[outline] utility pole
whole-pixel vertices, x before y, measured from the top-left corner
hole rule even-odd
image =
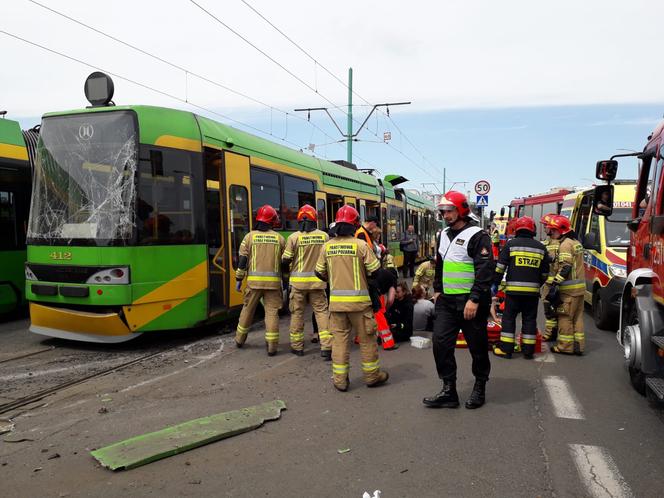
[[[369,119],[378,107],[386,107],[386,113],[389,118],[389,106],[406,105],[411,104],[411,102],[394,102],[378,104],[373,105],[373,107],[359,127],[357,131],[353,132],[352,101],[352,68],[349,68],[348,75],[348,100],[347,123],[347,131],[345,134],[330,113],[328,108],[324,107],[294,109],[295,112],[301,112],[305,111],[309,114],[307,117],[309,121],[311,111],[324,111],[332,121],[335,126],[344,139],[342,141],[347,141],[347,161],[352,164],[352,142],[357,141],[357,137]]]
[[[353,72],[352,67],[349,67],[348,74],[348,101],[347,132],[347,136],[351,138],[353,129],[352,118],[352,76]],[[352,140],[349,139],[347,142],[347,159],[348,163],[352,163]]]

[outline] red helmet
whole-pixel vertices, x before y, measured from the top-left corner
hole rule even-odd
[[[315,208],[310,205],[306,204],[299,209],[297,216],[297,222],[306,220],[313,221],[317,221],[317,213]]]
[[[549,214],[545,214],[540,220],[540,223],[544,225],[545,227],[549,228],[554,217],[559,215],[552,213],[547,213]]]
[[[562,235],[568,234],[571,230],[570,220],[566,217],[561,215],[557,215],[553,217],[553,218],[550,224],[550,228],[558,230]]]
[[[359,223],[359,215],[357,211],[353,206],[349,205],[344,205],[337,211],[335,219],[336,223],[346,223],[356,225]]]
[[[524,216],[518,218],[515,223],[515,232],[519,232],[521,230],[526,230],[532,233],[536,233],[536,228],[534,219],[528,216]]]
[[[279,224],[279,217],[276,210],[271,206],[266,204],[259,208],[257,212],[256,219],[257,222],[264,222],[273,225],[273,226]]]
[[[470,214],[470,210],[466,196],[462,193],[457,191],[448,191],[441,199],[438,205],[438,210],[449,210],[452,208],[456,208],[460,217],[465,218]]]

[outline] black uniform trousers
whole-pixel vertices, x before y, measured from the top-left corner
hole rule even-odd
[[[522,327],[522,339],[523,345],[522,350],[524,354],[533,354],[535,347],[534,339],[536,338],[537,330],[537,318],[539,303],[539,294],[528,295],[506,294],[505,307],[502,317],[502,331],[500,335],[511,336],[514,341],[516,337],[516,319],[519,313],[521,313]],[[505,352],[513,352],[515,342],[510,343],[501,340],[501,349]]]
[[[469,321],[464,319],[463,314],[468,295],[447,295],[441,294],[435,304],[435,319],[433,329],[433,351],[438,375],[441,380],[456,381],[457,373],[457,367],[455,359],[455,349],[458,332],[462,330],[472,358],[472,372],[476,379],[485,381],[489,379],[490,363],[488,349],[487,324],[490,306],[490,299],[488,295],[481,298],[475,318]]]
[[[417,256],[417,251],[403,251],[403,277],[407,279],[410,272],[410,277],[414,279],[415,273],[415,263]]]

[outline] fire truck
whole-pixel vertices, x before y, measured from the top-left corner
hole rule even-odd
[[[535,194],[522,198],[515,199],[510,203],[508,214],[503,206],[500,213],[502,217],[507,214],[508,219],[505,231],[505,237],[501,237],[501,246],[507,239],[514,237],[516,219],[522,216],[530,216],[536,221],[537,227],[537,238],[540,240],[546,238],[539,223],[539,221],[544,214],[553,213],[559,214],[562,207],[564,197],[573,191],[567,188],[556,187],[544,193]]]
[[[620,319],[617,338],[624,350],[625,361],[633,387],[640,393],[655,401],[664,401],[664,288],[662,282],[664,275],[664,188],[662,172],[664,165],[664,122],[661,122],[648,138],[647,144],[641,153],[615,155],[608,160],[599,161],[596,166],[596,177],[609,183],[595,187],[593,206],[594,211],[606,216],[607,221],[614,221],[615,206],[614,187],[611,183],[616,177],[618,168],[617,158],[637,157],[639,161],[639,172],[634,200],[631,206],[630,219],[626,223],[630,233],[630,241],[627,253],[627,273],[620,304]]]

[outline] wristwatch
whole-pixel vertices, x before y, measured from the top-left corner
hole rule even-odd
[[[476,304],[480,303],[479,302],[479,298],[475,297],[470,297],[470,301],[471,301]]]

